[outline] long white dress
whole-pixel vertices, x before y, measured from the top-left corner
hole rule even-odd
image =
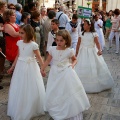
[[[49,52],[49,53],[52,57],[52,65],[49,74],[47,86],[46,91],[46,96],[45,105],[46,111],[48,111],[51,117],[55,120],[82,120],[82,111],[87,110],[90,106],[89,101],[82,85],[81,82],[76,73],[72,67],[68,67],[71,65],[70,60],[70,56],[71,58],[74,54],[74,50],[69,48],[67,48],[64,50],[58,50],[57,51],[56,46],[52,47],[50,47]]]
[[[94,38],[94,37],[98,36],[97,33],[85,32],[84,35],[80,35],[81,39],[81,42],[77,58],[77,62],[78,61],[75,67],[75,70],[81,81],[84,87],[86,92],[89,93],[93,93],[100,92],[104,90],[112,88],[113,84],[114,84],[113,79],[109,70],[102,56],[103,55],[99,56],[97,54],[98,51],[95,45]]]
[[[17,42],[17,44],[19,48],[19,56],[16,65],[11,81],[10,90],[9,88],[9,93],[8,106],[7,115],[11,117],[12,120],[29,120],[33,117],[43,114],[44,114],[44,104],[45,94],[45,90],[42,77],[40,71],[40,69],[35,59],[35,55],[33,51],[39,49],[37,44],[34,42],[33,41],[29,43],[24,43],[23,40],[21,40]]]
[[[99,21],[95,21],[94,26],[96,31],[98,35],[98,39],[102,50],[103,50],[105,46],[105,42],[104,38],[103,29],[98,26],[98,24],[101,26],[103,26],[103,21],[100,19],[97,20]]]

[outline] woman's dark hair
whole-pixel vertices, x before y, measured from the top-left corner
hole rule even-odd
[[[119,15],[120,14],[120,10],[119,9],[115,9],[114,12],[115,15]]]
[[[40,12],[37,10],[33,12],[32,11],[31,17],[32,19],[36,19],[40,16]]]
[[[85,21],[83,22],[85,22],[89,25],[91,25],[90,30],[90,32],[95,32],[94,26],[94,22],[91,20],[85,19]],[[82,33],[83,36],[86,31],[85,32],[85,29]]]
[[[30,13],[26,12],[23,12],[22,15],[21,20],[23,23],[25,18],[26,19],[28,15],[29,17]]]
[[[35,8],[36,4],[35,2],[30,2],[28,5],[30,11],[34,6]]]
[[[56,15],[55,11],[51,10],[48,12],[48,15],[49,19],[53,19]]]

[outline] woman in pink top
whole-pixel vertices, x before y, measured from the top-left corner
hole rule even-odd
[[[115,35],[115,37],[116,41],[115,39],[116,43],[116,52],[114,53],[118,54],[119,52],[119,35],[120,21],[120,14],[119,16],[120,12],[119,9],[115,9],[114,14],[114,16],[112,20],[111,19],[112,25],[112,26],[109,38],[109,47],[108,51],[112,46],[112,41]]]

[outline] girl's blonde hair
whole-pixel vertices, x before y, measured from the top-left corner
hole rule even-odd
[[[71,46],[71,37],[68,31],[66,30],[59,30],[56,34],[56,36],[62,36],[66,43],[65,46],[66,44],[66,48],[67,48]]]
[[[27,25],[21,25],[20,28],[21,29],[26,33],[27,42],[28,42],[32,41],[30,40],[35,41],[34,36],[35,32],[34,34],[34,30],[33,27],[29,24],[25,24]]]

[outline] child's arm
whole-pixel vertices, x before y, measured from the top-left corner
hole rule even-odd
[[[36,54],[37,59],[39,62],[41,67],[42,67],[44,63],[42,58],[38,49],[36,50],[34,50],[35,56]]]
[[[75,56],[79,55],[78,54],[79,49],[81,42],[81,38],[79,36],[76,49],[76,55]]]
[[[72,66],[71,64],[72,68],[74,68],[75,64],[76,66],[77,61],[76,57],[75,56],[75,55],[71,57],[72,62]]]
[[[96,37],[95,36],[94,41],[98,49],[98,53],[97,51],[98,56],[102,55],[102,53],[99,41],[98,42],[98,37]]]
[[[52,57],[49,53],[47,59],[41,69],[41,73],[44,74],[45,73],[45,69],[48,65],[50,62],[52,58]]]
[[[15,67],[19,56],[19,51],[11,67],[10,66],[10,70],[9,68],[7,72],[9,74],[11,74]]]

